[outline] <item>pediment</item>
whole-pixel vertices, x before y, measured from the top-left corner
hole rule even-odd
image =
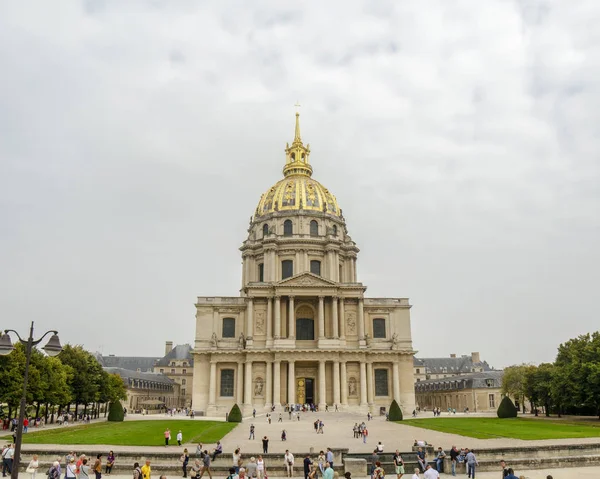
[[[280,281],[277,284],[277,286],[298,286],[321,287],[337,287],[338,285],[336,282],[326,279],[309,272],[305,272]]]

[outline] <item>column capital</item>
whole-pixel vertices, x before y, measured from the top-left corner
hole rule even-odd
[[[325,298],[325,296],[323,295],[319,295],[318,297],[319,301],[323,301]]]
[[[273,296],[275,300],[279,300],[281,299],[281,295],[277,294]]]
[[[290,300],[294,300],[295,296],[293,295],[287,295]]]

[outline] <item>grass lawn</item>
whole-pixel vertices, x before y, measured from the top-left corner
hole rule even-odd
[[[77,426],[63,427],[28,433],[23,435],[24,443],[31,444],[56,444],[83,445],[100,444],[138,446],[159,446],[164,445],[164,432],[168,426],[171,431],[171,444],[176,444],[176,433],[182,429],[184,443],[214,443],[232,430],[238,424],[234,423],[207,421],[159,420],[141,421],[106,422]]]
[[[399,423],[432,430],[481,439],[506,438],[511,438],[527,440],[600,437],[600,421],[596,424],[592,423],[572,422],[559,420],[516,418],[507,419],[491,418],[429,418],[425,419],[415,419],[405,420]]]

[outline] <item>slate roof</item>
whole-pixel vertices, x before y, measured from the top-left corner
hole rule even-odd
[[[116,356],[112,355],[106,356],[96,353],[96,358],[103,367],[114,368],[120,368],[132,371],[137,371],[138,368],[143,372],[152,372],[154,365],[160,358],[156,357],[138,357]]]
[[[422,381],[415,383],[415,390],[418,392],[428,390],[438,390],[443,389],[447,390],[458,389],[499,388],[502,384],[503,370],[490,370],[490,371],[474,373],[459,376],[436,379],[431,379]],[[488,380],[493,381],[488,385]]]
[[[183,360],[187,360],[189,365],[193,367],[192,347],[188,344],[175,346],[168,354],[161,358],[157,361],[156,366],[169,366],[171,360],[176,360],[180,361]]]
[[[160,373],[144,372],[140,372],[114,367],[102,367],[106,372],[110,374],[117,374],[122,377],[125,382],[126,382],[130,379],[142,380],[171,385],[173,384],[173,380],[172,380],[165,375]]]
[[[484,371],[491,371],[493,370],[485,360],[478,363],[473,363],[471,356],[460,356],[462,357],[450,358],[414,358],[414,367],[424,367],[426,370],[422,373],[441,374],[464,374],[471,373],[473,368],[483,368]]]

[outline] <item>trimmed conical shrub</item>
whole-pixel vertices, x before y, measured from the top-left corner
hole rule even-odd
[[[108,421],[120,422],[124,420],[124,412],[123,407],[119,401],[111,402],[109,406]]]
[[[227,421],[230,422],[234,422],[241,423],[242,421],[242,415],[241,411],[239,407],[236,402],[236,404],[234,404],[230,411],[228,415]]]
[[[517,417],[518,411],[514,404],[508,396],[505,396],[502,400],[498,408],[497,413],[498,418],[513,418]]]
[[[399,421],[403,420],[403,415],[401,409],[396,400],[393,400],[390,406],[388,417],[389,421]]]

